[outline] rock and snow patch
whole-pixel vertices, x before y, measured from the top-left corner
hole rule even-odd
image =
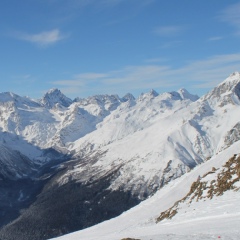
[[[79,239],[84,240],[117,240],[129,237],[130,238],[144,240],[157,240],[161,239],[174,240],[192,239],[196,240],[205,239],[229,239],[236,240],[240,238],[239,222],[240,220],[240,208],[239,203],[240,199],[239,180],[239,151],[240,143],[239,141],[212,158],[208,161],[198,166],[193,170],[181,177],[171,182],[165,186],[153,196],[118,217],[81,231],[57,238],[56,239],[62,240],[66,239],[71,240]],[[171,219],[166,219],[156,224],[156,220],[160,213],[169,208],[176,202],[184,198],[188,193],[192,186],[193,182],[197,180],[199,175],[202,176],[200,183],[206,181],[210,186],[215,179],[216,192],[215,196],[203,198],[209,194],[201,188],[193,187],[192,191],[185,200],[189,201],[182,202],[179,206],[178,213]],[[227,177],[232,183],[233,188],[222,192],[221,181]],[[200,198],[196,201],[198,196],[203,196]],[[232,178],[228,177],[231,173]]]
[[[174,203],[172,207],[165,211],[160,214],[156,221],[160,222],[166,219],[171,219],[177,214],[180,209],[184,208],[184,204],[190,206],[193,201],[204,201],[208,199],[211,199],[216,196],[221,196],[227,191],[232,190],[236,191],[240,191],[239,185],[240,181],[240,155],[236,154],[228,160],[221,168],[217,169],[214,166],[210,171],[206,173],[200,178],[200,174],[198,178],[195,182],[192,183],[189,193],[185,197],[178,201]]]
[[[58,103],[60,106],[69,107],[71,105],[72,101],[72,100],[66,97],[60,90],[56,89],[50,89],[43,97],[40,101],[44,106],[48,108],[52,108],[56,106]]]
[[[132,104],[123,103],[100,122],[96,125],[96,129],[88,134],[77,140],[71,146],[71,150],[75,153],[74,157],[81,159],[95,152],[105,152],[92,162],[91,161],[82,169],[87,169],[96,175],[94,168],[89,167],[92,165],[102,172],[120,167],[119,175],[112,183],[111,190],[124,189],[131,189],[134,194],[138,193],[141,199],[145,196],[153,193],[171,180],[175,179],[234,143],[239,140],[238,125],[239,121],[237,113],[240,111],[240,106],[237,102],[225,101],[224,96],[233,96],[240,80],[235,76],[234,81],[228,81],[221,84],[204,97],[198,99],[183,89],[176,92],[158,94],[153,90],[148,93],[142,95]],[[75,177],[80,176],[76,171],[67,173]],[[172,167],[167,167],[170,162]],[[222,102],[224,106],[219,106]]]

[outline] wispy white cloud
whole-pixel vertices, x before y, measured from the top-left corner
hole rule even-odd
[[[131,10],[126,11],[125,14],[120,17],[114,17],[114,18],[110,20],[105,24],[103,25],[110,26],[115,25],[124,22],[126,22],[135,17],[141,12],[145,10],[147,6],[153,4],[156,0],[109,0],[97,0],[94,5],[95,7],[95,9],[102,10],[110,9],[110,10],[114,9],[114,10],[121,5],[125,4],[124,5],[125,8],[131,8]]]
[[[181,26],[176,26],[173,25],[169,26],[161,26],[157,27],[152,31],[156,34],[160,36],[167,37],[177,36],[178,35],[182,33],[185,29],[185,27]]]
[[[18,39],[33,43],[42,46],[47,46],[53,44],[54,44],[67,37],[68,37],[67,35],[63,35],[60,31],[59,29],[54,29],[50,31],[39,32],[41,33],[32,34],[19,32],[14,33],[14,36]]]
[[[169,60],[165,58],[152,58],[150,59],[146,59],[145,62],[148,63],[154,63],[165,62]]]
[[[88,80],[92,80],[97,79],[104,78],[108,77],[108,74],[96,73],[85,73],[83,74],[79,74],[75,76],[75,78]]]
[[[73,93],[84,94],[85,92],[94,94],[105,93],[111,93],[124,94],[127,92],[138,92],[143,90],[147,91],[150,89],[154,88],[159,91],[165,91],[165,89],[172,90],[183,87],[187,88],[195,93],[202,89],[202,92],[206,91],[215,86],[226,78],[230,73],[240,70],[240,53],[235,54],[223,55],[218,55],[205,59],[197,61],[191,61],[179,68],[175,68],[169,65],[155,64],[154,65],[150,64],[138,66],[129,66],[115,71],[111,71],[104,73],[87,73],[76,75],[71,79],[51,82],[54,86],[59,87],[66,93]]]
[[[36,81],[35,77],[30,74],[26,74],[22,75],[15,75],[10,78],[12,78],[14,83],[19,85],[26,84],[30,84],[35,82]]]
[[[82,87],[88,84],[90,84],[97,81],[108,77],[108,74],[96,73],[82,73],[84,74],[80,74],[74,75],[72,79],[68,79],[55,81],[53,83],[54,85],[65,86],[72,86],[68,88],[70,89],[72,87]]]
[[[122,3],[127,2],[131,2],[128,0],[96,0],[98,1],[94,1],[98,4],[102,6],[109,7],[114,7]],[[130,0],[133,2],[135,1],[138,6],[143,7],[153,3],[154,2],[156,1],[154,0]]]
[[[109,77],[103,80],[104,84],[109,85],[121,84],[128,85],[130,84],[132,89],[134,83],[137,83],[136,84],[133,89],[137,89],[142,86],[145,85],[146,81],[151,82],[153,83],[156,79],[157,80],[161,81],[162,80],[158,77],[164,75],[165,72],[169,70],[169,66],[153,65],[144,65],[142,66],[130,66],[126,67],[122,70],[109,72]],[[162,84],[167,85],[169,85],[169,83],[162,82]]]
[[[60,88],[64,91],[65,94],[74,94],[81,93],[90,89],[94,92],[97,93],[97,86],[98,88],[100,85],[100,89],[105,86],[104,85],[103,80],[104,79],[108,77],[108,73],[82,73],[84,74],[79,74],[75,75],[70,79],[65,79],[52,82],[51,83],[51,84]]]
[[[95,8],[99,10],[103,10],[107,8],[113,8],[118,6],[123,3],[135,3],[135,6],[138,7],[144,7],[151,4],[157,0],[155,0],[111,0],[69,0],[65,2],[67,3],[65,6],[69,12],[69,9],[76,10],[82,9],[86,7],[91,7]],[[59,0],[48,0],[50,4],[53,4],[57,6],[59,5]]]
[[[102,6],[111,7],[118,5],[123,2],[127,0],[101,0],[97,2],[99,3],[97,4],[101,4]]]
[[[211,37],[207,40],[210,41],[218,41],[223,39],[223,37],[217,36],[213,37]]]
[[[124,4],[124,8],[129,9],[123,15],[119,16],[116,14],[111,17],[105,24],[103,23],[104,26],[114,25],[123,22],[127,21],[132,18],[138,15],[141,11],[146,9],[147,6],[151,4],[158,0],[75,0],[61,1],[61,4],[59,4],[59,0],[46,0],[48,4],[51,8],[54,8],[54,12],[58,13],[53,22],[58,23],[73,21],[79,17],[84,10],[87,10],[89,14],[95,14],[98,12],[104,11],[104,13],[107,17],[106,11],[111,11],[115,10],[120,6]]]
[[[159,47],[163,49],[172,48],[179,47],[182,43],[182,41],[168,41],[164,43]]]
[[[235,34],[240,35],[240,3],[236,3],[236,4],[231,5],[221,12],[220,16],[219,17],[220,20],[228,23],[233,26],[236,30]]]

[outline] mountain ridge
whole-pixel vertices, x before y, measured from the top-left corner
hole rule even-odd
[[[10,153],[7,159],[2,158],[2,164],[6,165],[8,170],[20,177],[14,180],[4,172],[7,181],[25,181],[36,186],[33,192],[24,191],[23,199],[21,183],[14,191],[12,202],[18,202],[18,198],[27,200],[28,196],[30,201],[22,202],[11,216],[16,218],[13,222],[8,224],[0,230],[6,240],[14,238],[13,233],[17,234],[20,239],[45,239],[84,228],[116,216],[151,196],[168,184],[226,150],[239,141],[240,131],[238,115],[240,108],[239,94],[240,74],[235,73],[201,98],[191,94],[184,89],[167,93],[158,94],[153,90],[141,95],[135,99],[130,93],[121,98],[117,95],[97,95],[82,99],[69,99],[57,89],[50,90],[38,101],[20,97],[9,93],[0,95],[0,147],[7,148]],[[52,214],[47,225],[41,219],[35,220],[36,213],[42,216],[46,217],[50,208],[57,210],[61,208],[62,216],[72,219],[67,222],[63,218],[58,220]],[[25,174],[25,168],[18,160],[21,156],[35,166],[32,174]],[[32,219],[29,229],[30,235],[20,232],[21,226],[25,226],[29,219]],[[118,198],[118,207],[112,205],[112,200]],[[3,196],[4,204],[8,204],[8,198]],[[35,225],[40,220],[38,230]],[[76,214],[70,209],[76,209]],[[88,220],[84,222],[84,215]],[[112,206],[110,211],[107,206]],[[4,187],[3,191],[9,191]],[[68,198],[68,194],[74,198]],[[21,211],[24,205],[25,210]]]

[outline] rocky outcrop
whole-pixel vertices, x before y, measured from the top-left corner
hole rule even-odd
[[[177,214],[181,204],[184,203],[191,204],[192,201],[197,201],[202,200],[211,199],[215,196],[220,196],[225,192],[229,190],[235,190],[236,192],[240,188],[234,184],[240,180],[240,155],[235,155],[226,162],[226,163],[221,169],[217,169],[213,167],[212,170],[204,174],[201,179],[197,179],[197,181],[193,182],[190,189],[188,194],[182,199],[176,202],[172,207],[161,213],[159,217],[156,220],[157,223],[165,219],[171,219]],[[215,175],[208,180],[209,175]]]

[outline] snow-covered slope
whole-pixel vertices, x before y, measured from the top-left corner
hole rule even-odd
[[[2,131],[14,134],[20,136],[25,140],[34,145],[44,149],[44,148],[55,147],[64,152],[69,151],[65,147],[66,143],[71,143],[92,131],[96,129],[96,124],[100,122],[121,104],[129,99],[134,99],[132,95],[127,95],[122,99],[114,95],[101,95],[90,97],[86,99],[76,99],[73,101],[65,96],[57,89],[50,89],[41,100],[34,100],[11,93],[0,93],[0,127]]]
[[[34,203],[21,214],[17,219],[0,230],[1,238],[9,240],[15,238],[14,234],[18,234],[18,239],[23,240],[34,238],[40,240],[91,226],[104,220],[114,217],[152,195],[167,184],[210,159],[223,153],[240,140],[240,74],[236,72],[203,97],[199,98],[189,93],[184,89],[172,92],[160,94],[153,90],[147,93],[141,94],[136,100],[130,93],[121,98],[116,95],[98,95],[83,99],[77,98],[73,101],[65,96],[58,89],[53,89],[47,92],[41,100],[34,100],[11,93],[0,93],[0,145],[5,157],[2,162],[5,168],[16,173],[23,181],[31,175],[32,164],[37,163],[40,174],[29,181],[40,181],[39,188],[45,186],[31,195]],[[24,226],[29,228],[31,233],[23,233],[19,230]],[[21,156],[28,160],[24,161],[29,167],[21,164]],[[49,209],[59,214],[49,215]],[[21,189],[16,189],[17,197]],[[34,199],[34,194],[38,194],[38,198]],[[10,178],[5,171],[4,176]],[[43,217],[36,219],[36,215]],[[68,195],[75,196],[69,199]]]
[[[43,157],[42,150],[51,148],[63,154],[70,154],[76,159],[83,159],[90,156],[91,160],[83,168],[81,163],[60,180],[59,185],[66,183],[68,178],[81,181],[86,178],[81,173],[87,171],[87,176],[101,177],[111,170],[119,169],[118,176],[111,184],[111,190],[123,188],[131,191],[143,199],[154,192],[168,182],[180,176],[207,159],[226,148],[239,139],[240,127],[238,116],[240,109],[240,75],[236,72],[199,100],[198,97],[189,93],[185,89],[181,89],[177,92],[159,94],[152,90],[148,93],[142,94],[136,100],[130,93],[120,99],[117,95],[99,95],[83,99],[78,98],[73,101],[66,97],[58,89],[53,89],[47,92],[42,99],[38,101],[8,93],[1,93],[0,98],[0,127],[2,132],[6,132],[19,137],[18,145],[29,145],[20,149],[12,148],[20,151],[31,159],[44,162],[50,160]],[[34,149],[31,156],[26,155],[31,144]],[[0,134],[1,140],[7,142],[3,134]]]
[[[125,238],[130,238],[145,240],[155,240],[164,239],[168,240],[177,239],[232,239],[236,240],[240,238],[239,221],[240,223],[240,209],[239,205],[240,195],[240,167],[240,156],[239,152],[240,146],[240,142],[238,141],[230,147],[194,169],[180,178],[173,181],[165,186],[153,196],[118,217],[81,231],[57,238],[62,240],[66,239],[71,240],[79,239],[84,240],[117,240]],[[170,219],[166,219],[158,223],[157,220],[161,213],[165,211],[182,199],[189,193],[193,193],[193,182],[196,183],[199,175],[203,178],[198,183],[205,183],[210,186],[215,180],[215,183],[226,178],[230,174],[231,176],[227,182],[232,182],[229,188],[219,194],[218,190],[211,198],[204,198],[208,189],[202,191],[201,198],[192,198],[191,201],[184,201],[178,204],[177,214]],[[188,199],[194,195],[190,194]],[[230,172],[225,170],[230,168]],[[233,172],[234,168],[237,173]]]
[[[36,171],[36,166],[34,166],[33,162],[25,156],[19,152],[15,150],[10,149],[3,145],[0,145],[0,154],[1,152],[0,159],[0,164],[1,168],[0,169],[0,181],[3,179],[9,179],[14,180],[25,177],[30,176]]]
[[[39,162],[42,160],[43,163],[48,160],[42,156],[41,150],[52,148],[60,152],[66,154],[70,152],[66,145],[82,137],[96,128],[96,124],[100,122],[123,102],[134,97],[128,94],[123,100],[116,96],[101,95],[73,101],[65,96],[57,89],[50,89],[41,100],[33,100],[26,97],[21,97],[12,93],[0,93],[0,137],[1,141],[6,143],[9,147],[20,151],[24,154],[31,155],[30,158]],[[18,144],[11,144],[9,138],[13,139]],[[32,146],[32,150],[29,149],[30,145]]]
[[[91,159],[83,166],[81,163],[59,180],[60,185],[66,183],[69,176],[79,182],[86,181],[86,176],[93,176],[94,179],[116,169],[119,169],[117,178],[111,183],[111,190],[123,189],[128,190],[142,199],[154,192],[165,184],[187,172],[198,164],[203,162],[226,148],[239,139],[240,127],[239,129],[240,97],[240,80],[239,73],[234,73],[227,79],[206,95],[196,101],[196,98],[182,89],[178,92],[166,93],[159,95],[154,91],[141,95],[137,100],[133,100],[122,103],[118,108],[106,117],[97,125],[95,130],[72,143],[68,145],[74,154],[74,158],[83,158],[87,156]]]

